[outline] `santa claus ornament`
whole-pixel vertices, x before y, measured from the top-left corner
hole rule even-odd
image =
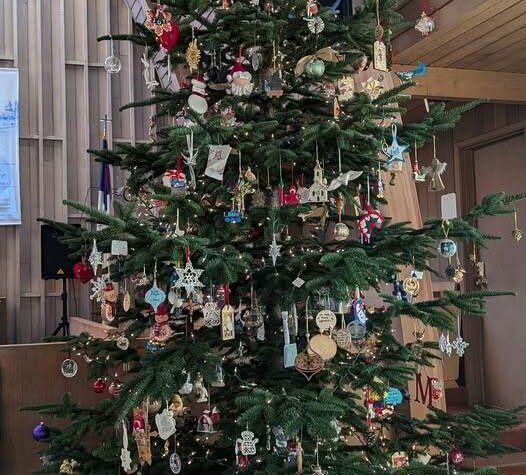
[[[103,302],[101,305],[101,316],[110,323],[115,319],[116,313],[116,308],[117,294],[118,294],[116,286],[113,282],[107,282],[102,292],[103,296]]]
[[[232,95],[237,96],[247,96],[251,94],[253,90],[254,86],[252,79],[252,75],[245,68],[242,63],[242,58],[243,57],[239,56],[235,64],[231,67],[230,72],[228,78],[230,82],[230,91]]]
[[[161,303],[155,312],[155,321],[154,325],[150,328],[150,338],[153,343],[159,346],[161,346],[170,338],[171,334],[171,330],[169,326],[169,319],[168,308],[165,303]]]

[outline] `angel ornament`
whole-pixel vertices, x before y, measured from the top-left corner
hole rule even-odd
[[[159,84],[155,76],[155,68],[154,64],[152,60],[148,58],[148,50],[147,47],[142,56],[141,61],[144,67],[143,75],[147,89],[151,91],[156,88]]]
[[[193,386],[193,390],[197,398],[196,402],[201,403],[207,402],[208,400],[208,392],[205,387],[204,385],[204,381],[203,377],[201,373],[197,373],[195,382]]]
[[[194,133],[192,129],[191,129],[189,134],[186,134],[186,138],[188,154],[182,154],[184,159],[185,164],[189,167],[190,177],[190,183],[189,181],[188,186],[191,190],[195,190],[196,184],[196,179],[194,167],[197,162],[198,148],[194,148]]]
[[[425,175],[430,177],[429,191],[435,191],[435,192],[444,190],[445,186],[442,179],[442,176],[446,169],[448,163],[441,162],[437,159],[436,154],[436,139],[433,135],[433,158],[430,166],[423,167],[422,171]]]

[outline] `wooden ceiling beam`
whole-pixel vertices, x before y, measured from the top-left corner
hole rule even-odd
[[[508,49],[517,42],[523,42],[526,38],[526,19],[523,27],[514,31],[510,34],[502,37],[491,44],[479,49],[468,56],[448,66],[454,68],[481,69],[476,66],[478,62],[490,58],[497,59],[502,56],[505,56]]]
[[[513,6],[504,12],[482,23],[466,32],[461,36],[434,51],[421,59],[427,64],[439,67],[450,67],[457,61],[467,58],[476,51],[482,50],[489,46],[500,38],[506,37],[510,35],[516,30],[526,25],[526,1]]]
[[[413,64],[438,48],[442,47],[453,40],[461,37],[468,31],[475,28],[481,24],[521,2],[521,0],[464,0],[460,1],[453,1],[447,4],[433,15],[438,29],[428,37],[417,41],[415,36],[411,36],[414,32],[409,32],[401,35],[392,42],[395,53],[395,62],[402,64]]]
[[[432,99],[463,100],[486,99],[492,102],[519,103],[526,103],[526,74],[489,71],[428,67],[425,75],[415,79],[415,85],[405,92],[415,98],[420,97],[426,97]],[[393,65],[393,71],[408,70],[411,66]]]
[[[519,60],[525,58],[526,54],[526,49],[524,43],[524,39],[521,40],[509,45],[500,52],[486,57],[474,63],[470,69],[478,69],[496,71],[505,71],[507,67],[513,64]]]

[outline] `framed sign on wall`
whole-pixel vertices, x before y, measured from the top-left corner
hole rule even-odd
[[[19,74],[18,69],[8,68],[0,68],[0,225],[16,225],[21,223],[20,185],[19,164],[19,103],[18,99],[19,89]]]

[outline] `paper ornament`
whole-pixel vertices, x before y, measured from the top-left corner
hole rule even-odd
[[[187,260],[185,268],[174,268],[178,276],[178,280],[176,281],[174,287],[179,288],[184,287],[188,295],[195,292],[196,288],[200,288],[204,286],[199,280],[199,278],[204,271],[205,270],[199,269],[195,269],[191,261]]]
[[[173,435],[176,431],[176,427],[175,420],[171,412],[166,408],[160,413],[156,414],[155,421],[158,433],[161,439],[166,440]]]
[[[205,175],[218,180],[222,181],[224,171],[227,161],[232,149],[229,145],[209,145],[209,154],[207,164],[205,171]]]

